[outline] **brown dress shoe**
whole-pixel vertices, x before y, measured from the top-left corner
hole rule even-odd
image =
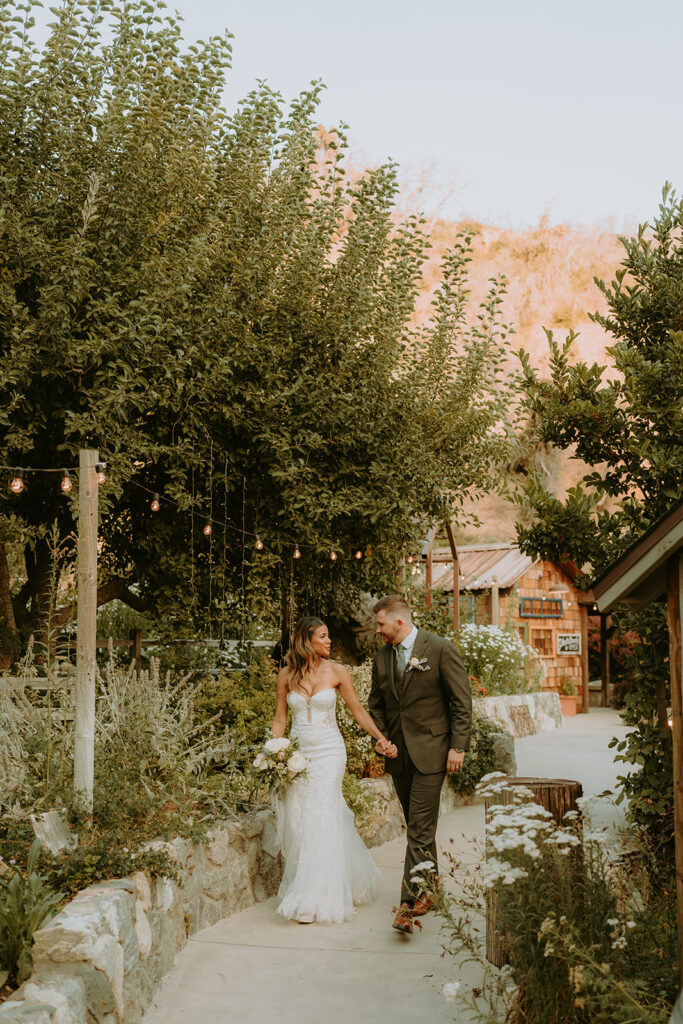
[[[421,916],[432,910],[434,905],[432,899],[426,894],[421,894],[415,901],[412,910],[413,916]]]
[[[402,903],[398,909],[392,927],[397,930],[406,934],[413,934],[412,908],[408,904]]]

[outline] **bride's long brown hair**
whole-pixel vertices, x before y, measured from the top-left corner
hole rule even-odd
[[[319,628],[326,625],[324,621],[314,616],[306,616],[298,621],[294,627],[290,643],[290,647],[284,659],[285,664],[288,670],[287,685],[289,691],[298,689],[305,674],[316,668],[319,663],[320,659],[311,645],[311,639],[314,632]]]

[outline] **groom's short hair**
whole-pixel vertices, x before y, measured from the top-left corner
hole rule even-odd
[[[382,597],[373,607],[373,612],[376,614],[381,611],[385,611],[394,616],[403,618],[408,622],[411,618],[411,613],[410,608],[406,600],[400,595],[395,594]]]

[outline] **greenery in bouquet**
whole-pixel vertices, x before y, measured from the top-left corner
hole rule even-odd
[[[270,793],[280,794],[293,782],[304,775],[308,766],[308,760],[300,751],[296,737],[275,737],[271,735],[266,740],[254,759],[252,768],[255,773],[255,788],[259,789],[265,785]]]
[[[544,670],[536,652],[517,635],[498,626],[466,624],[459,629],[456,639],[456,644],[478,695],[491,696],[516,693],[526,693],[539,690]]]

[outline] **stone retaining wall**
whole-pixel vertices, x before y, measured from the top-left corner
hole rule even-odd
[[[487,697],[477,700],[477,706],[481,712],[502,726],[514,737],[525,737],[546,730],[562,727],[562,717],[559,697],[556,692],[547,690],[534,693]]]
[[[282,863],[273,812],[263,809],[213,831],[205,845],[181,839],[151,844],[168,852],[179,865],[180,885],[166,879],[152,880],[142,871],[127,879],[100,882],[82,891],[34,936],[33,975],[0,1009],[1,1024],[138,1024],[151,1001],[155,990],[191,934],[274,894],[280,883]]]
[[[181,882],[151,878],[141,871],[126,879],[99,882],[77,894],[47,925],[34,934],[33,975],[0,1008],[0,1024],[138,1024],[152,1000],[153,995],[190,935],[275,894],[282,875],[282,860],[273,811],[263,809],[214,830],[204,845],[181,839],[147,844],[166,851],[177,863]],[[369,847],[379,846],[404,832],[403,816],[390,778],[362,780],[377,798],[377,810],[363,839]],[[442,790],[441,812],[475,802],[476,798],[459,796],[446,784]],[[514,773],[514,753],[509,771]]]

